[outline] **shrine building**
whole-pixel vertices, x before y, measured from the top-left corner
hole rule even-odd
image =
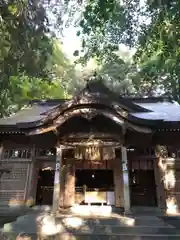
[[[170,211],[170,210],[179,211],[180,199],[180,105],[168,97],[151,97],[147,98],[133,97],[123,97],[113,92],[104,85],[102,80],[91,80],[81,91],[70,99],[43,100],[31,101],[18,112],[10,117],[0,119],[0,139],[1,143],[0,160],[0,204],[11,204],[16,201],[25,204],[29,199],[33,199],[35,204],[52,205],[54,209],[69,207],[78,204],[82,205],[91,204],[102,204],[124,209],[126,213],[130,212],[132,206],[150,206]]]

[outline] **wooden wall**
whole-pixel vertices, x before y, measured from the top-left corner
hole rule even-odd
[[[40,168],[51,166],[53,169],[55,166],[55,156],[52,156],[51,160],[36,157],[32,155],[26,155],[26,157],[16,158],[5,158],[3,155],[0,160],[1,167],[11,171],[2,175],[0,181],[0,203],[8,204],[10,200],[15,199],[22,201],[31,196],[35,198],[37,181],[37,175]],[[171,154],[166,156],[156,156],[152,149],[147,150],[144,146],[144,152],[140,153],[133,151],[128,152],[129,169],[155,169],[155,176],[157,187],[158,206],[164,208],[167,206],[167,199],[174,199],[179,209],[180,209],[180,157],[179,150],[176,150],[175,156],[171,148]],[[121,156],[119,156],[115,159],[100,161],[87,161],[75,160],[72,158],[66,159],[63,165],[69,165],[73,166],[73,169],[114,169],[115,194],[116,206],[123,206],[123,183],[122,181]],[[36,140],[37,146],[32,145],[33,139],[21,136],[6,137],[4,139],[4,148],[10,149],[22,147],[29,147],[30,151],[35,147],[38,148],[49,148],[55,146],[56,140],[54,137],[50,136],[43,141],[42,137]],[[61,190],[60,205],[63,205],[65,201],[68,205],[74,202],[72,185],[75,179],[71,169],[66,168],[63,175],[62,173]],[[173,171],[175,181],[171,176],[168,181],[168,174],[172,175]],[[175,182],[174,186],[167,182]],[[68,190],[72,188],[72,192]]]
[[[2,161],[0,162],[2,167],[5,168],[9,169],[11,171],[8,173],[3,173],[1,177],[0,184],[0,203],[3,204],[12,204],[13,200],[18,200],[21,204],[25,200],[27,193],[27,189],[28,179],[30,171],[31,162],[27,159],[19,159],[21,160],[7,161]]]

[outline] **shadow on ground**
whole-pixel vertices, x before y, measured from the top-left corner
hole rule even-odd
[[[180,217],[176,216],[163,216],[159,217],[161,219],[166,223],[173,226],[174,227],[178,230],[180,231]]]

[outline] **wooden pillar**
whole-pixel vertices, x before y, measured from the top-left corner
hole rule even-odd
[[[75,171],[74,166],[73,166],[69,164],[65,167],[65,176],[64,193],[64,207],[68,207],[73,206],[75,199]]]
[[[122,162],[123,179],[123,183],[124,197],[124,208],[125,214],[129,214],[131,213],[130,206],[130,197],[129,180],[129,176],[127,160],[127,152],[126,147],[122,146],[121,146]]]
[[[0,160],[2,160],[3,156],[3,146],[1,143],[0,148]],[[3,169],[0,169],[0,189],[1,191],[1,186],[3,173]]]
[[[163,161],[168,158],[168,154],[166,146],[157,145],[155,149],[155,152],[156,158],[154,162],[154,168],[155,178],[157,189],[157,193],[158,207],[166,211],[167,207],[166,200],[166,195],[165,191],[164,178],[166,170],[166,165]]]
[[[27,199],[28,197],[28,191],[30,178],[31,170],[31,165],[30,161],[27,165],[27,168],[25,181],[24,196],[23,201],[24,199],[24,203]]]
[[[64,207],[65,197],[64,199],[65,193],[64,195],[65,191],[65,178],[66,170],[66,166],[64,163],[62,166],[61,164],[60,175],[60,192],[59,201],[59,205],[60,207]]]
[[[27,178],[27,183],[26,188],[27,188],[25,192],[26,192],[25,196],[25,200],[30,199],[28,198],[32,198],[34,197],[33,194],[33,189],[36,187],[34,187],[35,185],[33,183],[33,179],[35,176],[34,177],[35,173],[34,175],[35,169],[34,170],[35,164],[35,148],[34,145],[31,151],[31,159],[28,165]]]
[[[114,169],[114,177],[115,193],[115,206],[118,207],[123,207],[124,205],[124,198],[123,183],[122,166],[121,160],[120,158],[116,158],[115,160]]]
[[[54,184],[53,201],[53,207],[52,205],[53,212],[56,212],[58,210],[59,206],[60,189],[60,182],[61,176],[60,172],[61,173],[60,169],[61,169],[62,153],[62,146],[58,147],[60,146],[56,147],[56,162],[55,173]]]
[[[41,167],[41,163],[35,159],[34,158],[33,165],[33,171],[32,169],[33,174],[32,183],[30,192],[32,197],[33,197],[34,201],[36,201],[36,196],[37,198],[36,194],[37,194],[38,181],[39,171]]]
[[[2,143],[0,146],[0,158],[2,161],[3,153],[3,148],[4,150]]]
[[[164,187],[163,174],[161,172],[162,170],[160,168],[160,161],[162,161],[158,158],[157,157],[154,161],[154,170],[156,186],[157,199],[158,203],[158,207],[165,210],[166,208],[166,200]]]

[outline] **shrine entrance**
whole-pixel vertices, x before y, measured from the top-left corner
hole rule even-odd
[[[81,204],[102,205],[100,204],[109,205],[115,205],[114,194],[114,175],[113,168],[115,156],[115,151],[114,147],[108,146],[107,148],[104,144],[100,146],[95,146],[97,145],[91,143],[91,145],[77,146],[76,145],[74,154],[75,180],[75,204]]]
[[[56,145],[57,149],[56,156],[55,179],[54,184],[56,189],[53,201],[53,209],[57,210],[58,206],[63,207],[69,207],[80,204],[109,204],[118,207],[124,207],[124,211],[128,214],[130,213],[130,191],[129,180],[129,173],[134,167],[131,170],[128,165],[129,157],[127,153],[127,148],[130,144],[137,143],[138,138],[148,145],[152,137],[152,132],[149,128],[133,122],[128,118],[132,103],[124,108],[124,104],[119,104],[119,97],[109,91],[110,90],[103,87],[103,93],[100,94],[100,90],[95,83],[85,88],[81,93],[65,104],[59,105],[48,117],[50,122],[42,128],[31,131],[31,135],[49,134],[57,140]],[[136,105],[134,111],[138,110]],[[134,157],[139,157],[136,153]],[[141,183],[143,178],[141,176]]]
[[[131,205],[134,206],[157,206],[156,188],[154,175],[154,171],[152,170],[131,170],[130,173],[130,179]]]
[[[156,188],[155,177],[154,172],[153,159],[151,160],[138,160],[130,161],[129,164],[130,169],[129,170],[130,185],[131,201],[131,206],[153,206],[153,207],[157,206],[157,201]]]
[[[75,200],[79,201],[79,204],[83,204],[100,205],[102,204],[107,205],[114,205],[114,190],[113,171],[111,170],[105,170],[107,169],[102,170],[96,169],[83,169],[81,170],[76,170],[75,177],[76,175],[76,195],[77,199]]]
[[[39,170],[37,186],[36,197],[36,205],[52,205],[53,196],[54,184],[54,177],[55,171],[51,169],[41,169]]]

